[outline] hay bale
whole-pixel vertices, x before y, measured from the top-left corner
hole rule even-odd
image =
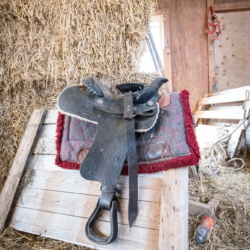
[[[145,38],[148,31],[150,18],[154,9],[155,3],[150,0],[137,1],[129,0],[120,1],[116,0],[74,1],[61,0],[53,1],[47,0],[43,1],[37,0],[27,1],[21,0],[13,1],[3,0],[0,4],[0,15],[2,22],[0,33],[2,46],[1,50],[2,60],[0,65],[2,78],[0,83],[5,90],[10,90],[21,84],[27,87],[36,87],[41,85],[48,88],[52,85],[70,85],[80,83],[83,77],[93,75],[104,79],[108,86],[112,87],[119,83],[131,80],[131,76],[137,71],[139,61],[146,44]]]
[[[111,0],[56,0],[52,1],[48,0],[17,0],[13,1],[4,0],[0,2],[0,102],[0,191],[1,191],[18,147],[31,112],[35,108],[55,108],[56,99],[59,92],[68,85],[79,84],[84,76],[96,76],[100,78],[114,91],[117,84],[128,81],[143,82],[148,83],[156,76],[147,76],[143,74],[136,74],[138,63],[146,45],[145,37],[147,33],[150,19],[154,11],[155,2],[151,0]],[[85,249],[85,248],[64,243],[53,240],[21,233],[11,229],[7,229],[0,239],[0,249]]]

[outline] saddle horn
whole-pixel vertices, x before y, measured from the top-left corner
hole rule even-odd
[[[166,78],[157,78],[148,86],[143,89],[139,94],[135,96],[134,100],[136,104],[142,104],[146,102],[152,98],[154,96],[158,95],[157,93],[161,86],[169,80]]]

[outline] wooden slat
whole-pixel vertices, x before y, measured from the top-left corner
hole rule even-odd
[[[219,90],[224,90],[242,87],[250,84],[250,49],[249,51],[250,43],[249,35],[250,33],[250,11],[245,11],[243,12],[238,12],[222,13],[218,14],[218,18],[219,18],[222,29],[222,33],[219,39],[215,41],[215,63],[218,67],[219,75]]]
[[[101,184],[99,182],[86,180],[81,177],[79,171],[64,172],[54,171],[34,170],[33,175],[32,182],[28,183],[28,187],[39,189],[50,190],[73,193],[95,195],[100,196],[100,188]],[[142,177],[138,177],[139,196],[139,200],[144,201],[156,202],[160,202],[161,196],[161,189],[162,179],[158,178]],[[118,184],[118,188],[120,196],[124,199],[128,199],[128,176],[120,176]]]
[[[237,109],[235,110],[215,110],[199,111],[195,112],[195,113],[194,117],[197,118],[217,119],[229,119],[238,120],[243,119],[244,111],[242,110]]]
[[[38,138],[55,138],[56,134],[56,124],[46,124],[48,125],[44,125],[42,126],[40,132],[39,130]]]
[[[242,110],[242,102],[241,104],[240,102],[241,105],[239,106],[223,106],[209,107],[208,110]]]
[[[177,0],[173,1],[169,0],[158,0],[159,9],[169,10],[169,23],[171,39],[170,44],[171,58],[172,80],[172,87],[173,91],[179,91],[185,89],[192,92],[190,96],[190,102],[191,110],[195,112],[197,102],[203,95],[203,94],[208,92],[208,78],[203,75],[207,75],[208,69],[207,58],[208,54],[207,45],[207,38],[204,32],[204,27],[206,27],[206,20],[205,16],[207,11],[205,7],[207,1],[203,0]],[[195,39],[189,34],[196,34],[194,35],[200,39]],[[197,86],[194,89],[193,86]]]
[[[49,171],[55,172],[57,171],[79,175],[79,171],[77,170],[72,170],[64,169],[59,167],[54,164],[55,159],[55,155],[40,155],[36,156],[31,156],[30,162],[34,161],[33,162],[32,166],[34,170],[41,170],[46,171],[42,173],[43,178],[48,178],[49,174],[48,175]],[[48,188],[54,190],[61,190],[60,188],[58,189],[58,182],[60,182],[60,180],[55,182],[55,184],[47,186],[42,184],[41,182],[41,178],[38,178],[40,179],[35,178],[32,182],[28,187],[31,188],[33,187],[37,189],[38,188],[43,188],[41,189]],[[69,190],[69,192],[74,192],[79,193],[79,189],[74,189],[75,185],[78,188],[78,187],[82,187],[82,183],[77,184],[80,180],[79,176],[75,176],[78,178],[72,178],[71,176],[71,180],[74,182],[73,187],[74,188],[67,189],[67,184],[62,190]],[[93,184],[95,183],[91,183],[92,187],[87,186],[87,190],[91,190],[90,194],[95,195],[99,195],[100,191],[100,184],[96,183],[96,185]],[[147,175],[149,174],[139,174],[140,179],[141,178],[162,178],[162,172],[158,172],[158,173]],[[159,181],[153,183],[153,185],[159,185],[158,189],[160,190],[161,181],[157,180]],[[37,175],[34,171],[36,177],[39,177],[40,177],[40,173],[39,171]],[[47,180],[43,180],[42,183],[46,182],[47,183],[51,181]],[[193,211],[191,207],[188,209],[192,212]],[[199,129],[202,126],[204,125],[199,125]],[[55,175],[57,174],[55,173],[54,173],[51,178]],[[190,206],[193,206],[191,201]],[[215,127],[214,127],[213,131],[217,128]],[[44,175],[44,173],[47,173],[45,177]],[[57,187],[54,189],[53,185]],[[210,134],[210,132],[209,132],[205,134]],[[209,127],[213,127],[211,126],[206,126]],[[35,180],[36,183],[34,183]],[[125,195],[127,195],[126,192]]]
[[[201,104],[199,104],[197,110],[195,111],[201,111],[205,109],[205,106]],[[201,124],[201,120],[200,122],[199,118],[195,118],[195,123],[197,123]],[[204,94],[203,98],[204,97],[205,99],[208,95],[209,94]]]
[[[55,155],[56,153],[56,146],[55,148],[56,142],[56,138],[40,138],[38,139],[33,151],[33,154],[50,155]]]
[[[189,200],[189,212],[187,212],[191,215],[196,215],[209,213],[213,213],[214,210],[213,209],[211,205],[205,204],[198,202]]]
[[[210,213],[215,214],[217,213],[215,212],[217,212],[220,205],[222,201],[224,196],[221,194],[216,194],[208,203],[209,206],[211,206],[212,212]]]
[[[58,111],[59,110],[48,110],[46,117],[43,123],[44,124],[55,124],[57,123]]]
[[[224,125],[229,127],[230,125],[230,128],[236,128],[238,125],[237,120],[232,120],[232,122],[228,123],[230,122],[223,122],[223,120],[219,121],[215,120],[217,121],[212,120],[208,120],[206,124],[206,125],[217,126],[224,126]],[[235,123],[232,123],[233,122]]]
[[[244,124],[241,123],[244,121],[242,120],[240,120],[238,126],[236,127],[240,126],[232,135],[230,139],[230,144],[229,142],[228,147],[227,149],[229,157],[231,158],[235,157],[235,156],[237,152],[237,150],[240,144],[240,139],[242,135],[244,127]],[[240,124],[243,124],[241,126],[240,125]]]
[[[230,2],[226,3],[214,4],[214,8],[216,12],[224,12],[233,11],[246,10],[250,10],[250,2],[248,1],[244,1],[240,2]]]
[[[210,96],[214,96],[227,94],[237,94],[241,92],[244,92],[244,94],[246,90],[250,90],[250,86],[243,86],[245,87],[235,88],[234,88],[218,92],[216,92],[210,93]]]
[[[199,179],[199,176],[196,169],[196,166],[189,166],[189,178],[198,179]]]
[[[44,118],[46,114],[46,110],[34,110],[28,123],[21,142],[12,164],[9,174],[2,191],[0,197],[0,232],[2,231],[12,203],[22,177],[24,173],[27,161],[32,151],[33,145],[36,140],[37,133]]]
[[[111,244],[105,245],[99,245],[88,240],[85,234],[85,227],[87,220],[86,218],[77,217],[66,215],[53,213],[18,207],[17,207],[12,220],[12,227],[18,230],[35,234],[72,243],[91,247],[97,249],[119,250],[138,249],[148,250],[157,249],[158,230],[148,229],[137,227],[130,228],[126,225],[119,225],[118,234],[118,239]],[[109,232],[110,224],[107,222],[97,220],[96,225],[100,231],[105,233]]]
[[[170,38],[170,19],[169,8],[165,8],[165,9],[160,8],[156,11],[158,15],[162,15],[164,20],[164,50],[163,48],[164,68],[165,76],[166,76],[168,80],[168,85],[171,92],[172,90],[172,76],[171,57]]]
[[[188,191],[188,167],[184,167],[184,168],[168,170],[169,171],[164,172],[163,177],[162,189],[161,208],[160,224],[159,233],[159,242],[158,249],[161,250],[171,249],[186,250],[188,249]]]
[[[97,196],[85,195],[77,193],[72,193],[60,192],[48,190],[43,190],[30,188],[26,188],[22,193],[22,195],[19,199],[17,206],[26,208],[39,210],[41,211],[52,212],[58,214],[62,214],[79,217],[89,218],[94,210],[98,201],[99,197]],[[143,201],[139,201],[139,213],[133,226],[155,229],[159,229],[159,225],[160,203],[148,202]],[[120,224],[128,225],[128,199],[119,199],[119,203],[118,222]],[[110,216],[107,211],[103,211],[103,212],[99,218],[99,220],[110,222]]]
[[[34,155],[30,157],[29,161],[29,165],[32,165],[33,169],[37,170],[56,171],[72,172],[76,172],[77,170],[64,169],[56,165],[55,164],[55,155]],[[153,178],[162,178],[162,171],[160,172],[149,174],[141,174],[137,175],[140,177]]]
[[[31,167],[35,170],[53,171],[61,171],[69,173],[69,172],[73,172],[73,173],[77,171],[78,170],[65,169],[60,167],[56,165],[55,164],[55,155],[32,155],[29,160],[30,164],[28,164],[33,166]]]
[[[229,103],[243,101],[245,100],[245,92],[243,91],[244,92],[240,92],[236,95],[233,93],[220,95],[208,97],[206,98],[202,98],[199,103],[199,105],[217,104],[218,103]]]
[[[216,84],[216,80],[217,80],[216,76],[215,67],[215,49],[214,42],[215,42],[213,38],[207,34],[208,48],[208,60],[209,78],[209,83],[208,92],[211,93],[212,91],[213,85]],[[214,0],[208,0],[206,2],[207,10],[211,7],[209,6],[213,6],[214,2]],[[208,16],[208,14],[206,14],[207,18],[206,17],[207,22],[212,22],[211,17]],[[208,25],[207,23],[206,26]]]

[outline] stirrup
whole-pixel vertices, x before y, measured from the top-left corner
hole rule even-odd
[[[86,224],[85,229],[85,233],[88,239],[95,243],[103,245],[111,243],[116,240],[116,239],[118,235],[118,220],[117,215],[118,205],[118,201],[115,195],[115,193],[113,193],[112,200],[110,200],[109,207],[105,206],[108,205],[104,200],[104,206],[99,204],[103,202],[102,201],[103,196],[106,196],[107,194],[104,190],[106,186],[102,186],[102,192],[103,190],[101,197],[98,201],[95,209],[89,218]],[[101,210],[108,210],[110,213],[110,217],[111,231],[109,236],[107,237],[102,236],[96,233],[94,229],[94,224],[98,218],[99,214],[103,211]]]

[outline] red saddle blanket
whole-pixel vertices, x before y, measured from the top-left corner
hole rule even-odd
[[[184,90],[180,92],[173,92],[168,96],[164,96],[158,101],[160,106],[160,113],[154,128],[147,132],[141,133],[136,133],[136,137],[138,161],[138,173],[152,173],[173,168],[191,165],[197,165],[200,158],[199,148],[196,139],[194,128],[194,123],[189,104],[189,95],[188,91]],[[90,149],[95,137],[97,125],[59,113],[58,115],[57,124],[56,148],[57,152],[55,163],[59,166],[66,169],[79,169],[82,162]],[[127,174],[128,170],[125,162],[122,173]]]

